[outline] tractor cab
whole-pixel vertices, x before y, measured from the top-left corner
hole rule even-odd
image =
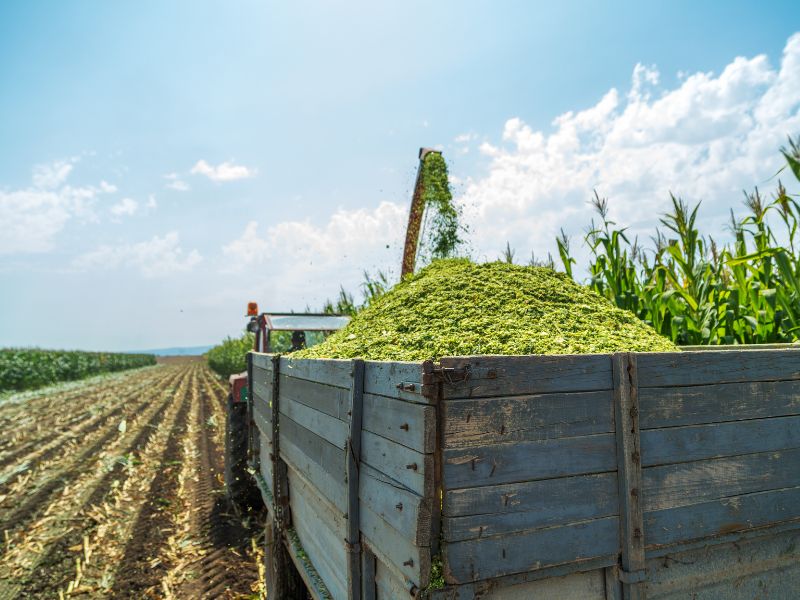
[[[321,313],[259,313],[257,304],[252,302],[248,304],[248,316],[250,320],[247,326],[247,330],[255,334],[254,351],[272,353],[285,353],[297,351],[320,343],[331,333],[347,325],[350,319],[348,315]]]

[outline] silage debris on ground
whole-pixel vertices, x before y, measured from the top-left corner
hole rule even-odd
[[[476,264],[466,259],[445,259],[436,261],[413,276],[406,279],[362,311],[343,329],[332,335],[323,343],[292,355],[298,358],[361,358],[375,360],[421,360],[470,355],[587,354],[623,351],[673,351],[677,348],[630,312],[619,309],[593,291],[548,268],[519,266],[500,262]]]

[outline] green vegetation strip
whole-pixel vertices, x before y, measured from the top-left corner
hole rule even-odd
[[[592,290],[573,281],[567,276],[544,267],[529,267],[497,262],[478,265],[466,259],[445,259],[436,261],[412,277],[407,278],[358,314],[347,326],[319,345],[291,355],[298,358],[361,358],[375,360],[421,360],[452,356],[475,355],[584,354],[623,351],[674,351],[676,347],[629,311],[621,310]]]
[[[207,358],[209,367],[224,378],[226,378],[233,374],[241,373],[247,370],[246,361],[246,356],[249,351],[253,349],[254,341],[254,334],[247,333],[240,338],[228,338],[218,345],[212,348],[207,354]]]
[[[9,348],[0,350],[0,392],[11,390],[29,390],[66,381],[73,381],[99,374],[108,373],[154,365],[156,361],[155,356],[148,354],[136,354],[51,350],[45,350],[34,348]]]

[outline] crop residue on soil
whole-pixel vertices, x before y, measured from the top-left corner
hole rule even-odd
[[[227,510],[221,477],[223,432],[226,390],[201,360],[183,359],[158,367],[85,381],[79,385],[27,393],[0,405],[0,429],[10,432],[0,443],[0,528],[5,532],[0,553],[0,598],[231,598],[256,597],[262,585],[257,562],[258,514],[238,516]]]
[[[436,261],[413,276],[406,279],[362,311],[343,329],[332,335],[323,343],[293,355],[298,358],[361,358],[375,360],[423,360],[451,356],[477,355],[584,354],[623,351],[675,351],[676,347],[631,313],[617,308],[588,288],[577,284],[565,275],[543,267],[527,267],[497,262],[478,265],[466,259],[447,259]]]

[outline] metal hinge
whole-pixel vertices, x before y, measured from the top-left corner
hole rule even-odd
[[[497,371],[494,369],[478,367],[473,367],[469,364],[462,367],[448,367],[434,366],[429,375],[431,379],[430,383],[439,382],[447,384],[456,384],[472,380],[497,379]],[[424,376],[423,383],[428,383]]]

